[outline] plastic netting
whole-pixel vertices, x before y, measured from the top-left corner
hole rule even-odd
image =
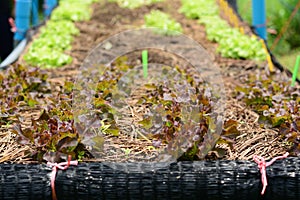
[[[59,171],[56,177],[55,186],[58,199],[158,199],[270,199],[274,200],[285,199],[300,199],[300,174],[299,170],[300,164],[300,160],[296,158],[288,158],[284,160],[277,161],[271,166],[267,168],[268,186],[264,196],[260,195],[262,187],[260,179],[260,174],[257,166],[254,162],[244,161],[218,161],[208,162],[204,161],[194,162],[164,163],[157,164],[153,163],[126,163],[111,164],[103,163],[83,163],[77,166],[71,166],[65,171]],[[0,199],[51,199],[51,195],[50,178],[51,168],[45,165],[12,165],[2,164],[0,167],[1,180],[0,189]]]

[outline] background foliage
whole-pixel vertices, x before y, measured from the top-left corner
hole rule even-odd
[[[293,68],[297,55],[300,55],[300,11],[298,10],[297,14],[296,14],[288,28],[286,32],[278,44],[273,50],[273,52],[282,64],[291,70]],[[268,45],[271,47],[275,39],[280,32],[281,28],[284,26],[292,12],[299,0],[266,0],[267,21],[268,35]],[[252,23],[252,19],[251,0],[237,0],[239,12],[243,19],[250,24]]]

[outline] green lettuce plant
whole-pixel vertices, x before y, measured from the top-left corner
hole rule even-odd
[[[123,8],[135,9],[136,8],[140,7],[144,5],[149,5],[153,3],[160,2],[164,1],[162,0],[109,0],[109,2],[114,2],[118,3],[119,6]]]
[[[266,54],[261,43],[255,38],[243,34],[237,29],[232,27],[223,19],[219,15],[219,10],[217,5],[215,1],[211,0],[182,0],[182,6],[179,11],[184,14],[189,18],[194,19],[198,19],[199,23],[204,24],[206,29],[206,34],[208,39],[219,44],[217,50],[221,55],[222,57],[238,59],[266,60]]]
[[[149,14],[145,15],[145,23],[146,27],[151,27],[158,28],[159,30],[162,34],[171,35],[182,32],[182,28],[180,24],[171,18],[169,15],[158,10],[152,10]]]
[[[54,68],[62,66],[68,64],[72,62],[72,57],[66,54],[65,55],[65,51],[71,49],[71,44],[73,40],[73,37],[79,34],[79,30],[75,26],[74,22],[85,20],[89,20],[91,16],[90,4],[98,0],[77,1],[79,0],[62,0],[57,8],[53,12],[49,21],[48,20],[44,28],[43,26],[40,31],[39,37],[34,40],[29,48],[28,52],[24,56],[24,60],[29,64],[34,66],[38,66],[44,68]]]

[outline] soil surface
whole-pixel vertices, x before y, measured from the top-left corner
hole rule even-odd
[[[48,70],[52,86],[57,91],[61,90],[62,86],[66,80],[74,81],[80,72],[79,68],[91,50],[104,40],[122,31],[135,29],[143,26],[144,22],[144,15],[155,9],[168,13],[182,25],[184,34],[196,41],[203,46],[213,61],[220,69],[224,83],[224,87],[226,94],[225,120],[233,119],[240,122],[238,128],[241,133],[232,149],[227,145],[218,145],[226,152],[222,159],[234,160],[236,159],[247,160],[252,160],[252,156],[256,154],[264,157],[268,159],[278,155],[282,155],[286,150],[282,144],[281,139],[277,130],[263,127],[258,123],[258,115],[252,111],[243,103],[233,98],[232,93],[234,89],[237,85],[241,84],[244,76],[250,73],[256,73],[266,69],[258,67],[255,62],[247,60],[238,60],[222,58],[216,53],[217,44],[211,42],[206,39],[205,28],[195,20],[187,19],[184,15],[179,13],[180,4],[179,0],[168,0],[157,4],[146,6],[132,10],[124,8],[120,8],[116,3],[101,2],[93,5],[93,14],[91,20],[87,22],[80,22],[76,24],[80,31],[80,35],[75,38],[72,46],[72,50],[68,52],[73,58],[73,63],[64,67],[57,69]],[[120,136],[119,138],[111,137],[107,138],[111,143],[113,140],[113,146],[122,149],[132,148],[132,155],[137,155],[146,151],[150,155],[155,155],[155,153],[151,148],[145,149],[144,146],[149,146],[150,142],[144,141],[142,142],[126,136]],[[0,131],[2,145],[7,139],[9,143],[0,154],[0,161],[20,161],[21,157],[25,161],[24,149],[16,148],[20,146],[13,142],[10,131]],[[25,113],[29,118],[37,116],[38,111],[29,111]],[[168,62],[165,58],[153,58],[156,63],[169,64],[161,62]],[[169,62],[180,63],[181,61],[172,60]],[[211,157],[216,156],[214,152],[210,152]],[[8,154],[12,156],[4,157]],[[174,63],[169,63],[170,66]],[[26,149],[28,147],[21,147]]]

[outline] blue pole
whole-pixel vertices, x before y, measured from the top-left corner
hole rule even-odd
[[[30,25],[30,18],[32,2],[31,0],[16,0],[16,6],[15,10],[16,14],[15,21],[17,30],[14,36],[14,40],[19,41],[23,40],[25,38],[27,30],[29,29]]]
[[[39,0],[32,0],[32,24],[33,26],[37,26],[39,23],[39,14],[38,10],[39,12],[39,6],[38,8],[39,4]]]
[[[49,17],[52,11],[57,5],[57,0],[45,0],[44,3],[44,13],[45,17]]]
[[[51,4],[50,0],[44,0],[44,15],[45,17],[49,17],[51,13],[51,9],[52,11],[51,7],[50,2]]]
[[[53,0],[53,4],[55,8],[58,4],[58,0]]]
[[[266,40],[267,38],[266,21],[266,13],[265,0],[252,0],[252,24],[254,27],[257,33],[262,39]]]

